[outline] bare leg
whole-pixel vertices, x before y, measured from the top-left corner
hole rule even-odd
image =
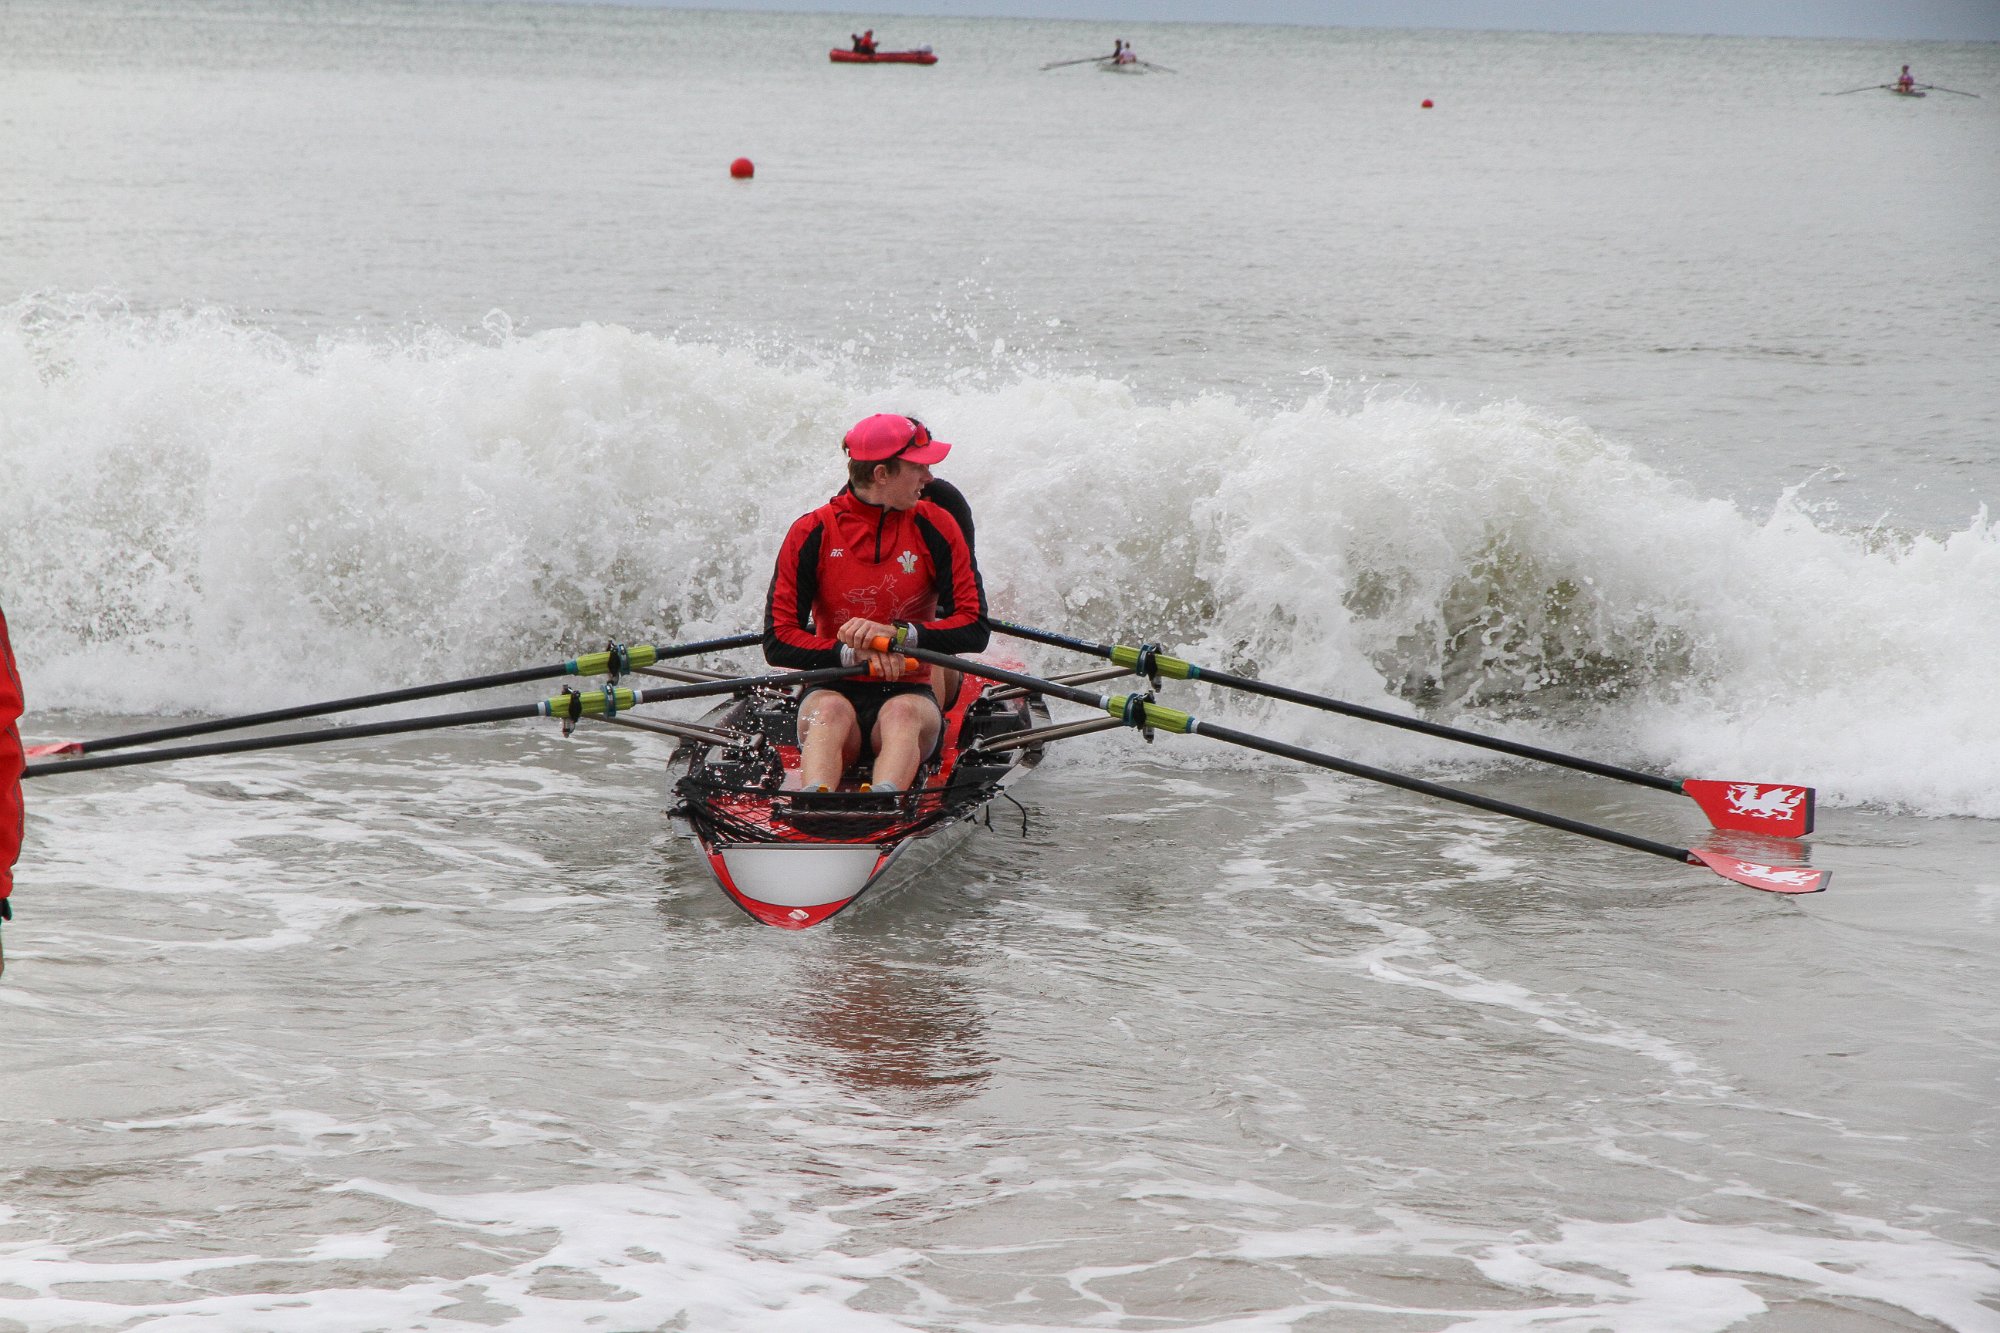
[[[872,778],[876,784],[889,783],[902,790],[909,787],[923,759],[935,742],[942,725],[942,717],[930,693],[905,693],[894,696],[885,702],[878,716],[873,739],[875,752]]]
[[[961,672],[949,668],[933,667],[932,672],[933,689],[941,712],[948,712],[957,699],[963,676]]]
[[[801,744],[801,782],[807,790],[822,786],[832,789],[838,788],[844,769],[858,757],[861,739],[853,706],[847,698],[832,690],[813,690],[802,700],[798,727]]]

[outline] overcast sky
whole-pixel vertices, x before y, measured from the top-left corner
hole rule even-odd
[[[1509,30],[1732,34],[1736,35],[2000,41],[2000,0],[893,0],[877,9],[860,0],[621,0],[655,7],[861,14],[907,14],[1095,20],[1277,23],[1364,27],[1505,29]]]

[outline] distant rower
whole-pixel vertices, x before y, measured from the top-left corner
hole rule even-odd
[[[1916,84],[1909,65],[1905,64],[1901,68],[1901,72],[1894,85],[1895,90],[1902,93],[1914,92]]]

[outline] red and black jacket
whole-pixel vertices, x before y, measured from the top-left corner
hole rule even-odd
[[[983,587],[967,538],[950,512],[927,499],[904,511],[869,504],[845,488],[831,501],[794,522],[781,547],[767,601],[763,641],[767,662],[785,669],[810,669],[841,665],[841,645],[831,634],[852,617],[909,625],[916,633],[913,645],[944,653],[971,653],[986,648],[990,635]],[[927,666],[902,677],[914,683],[929,679]]]
[[[23,710],[23,696],[19,677],[9,644],[4,612],[0,612],[0,920],[9,916],[8,898],[12,885],[12,868],[20,848],[23,834],[23,811],[19,781],[24,759],[16,723]]]

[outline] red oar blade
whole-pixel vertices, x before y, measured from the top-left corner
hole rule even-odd
[[[1680,784],[1682,791],[1699,805],[1716,828],[1781,837],[1801,837],[1813,832],[1816,795],[1813,788],[1791,784],[1687,779]]]
[[[65,741],[42,744],[30,747],[24,753],[29,758],[49,757],[84,753],[82,743],[75,741]]]
[[[1804,894],[1824,891],[1830,882],[1831,872],[1795,866],[1773,866],[1744,860],[1718,852],[1696,849],[1689,851],[1690,860],[1704,865],[1726,878],[1752,888],[1781,894]]]

